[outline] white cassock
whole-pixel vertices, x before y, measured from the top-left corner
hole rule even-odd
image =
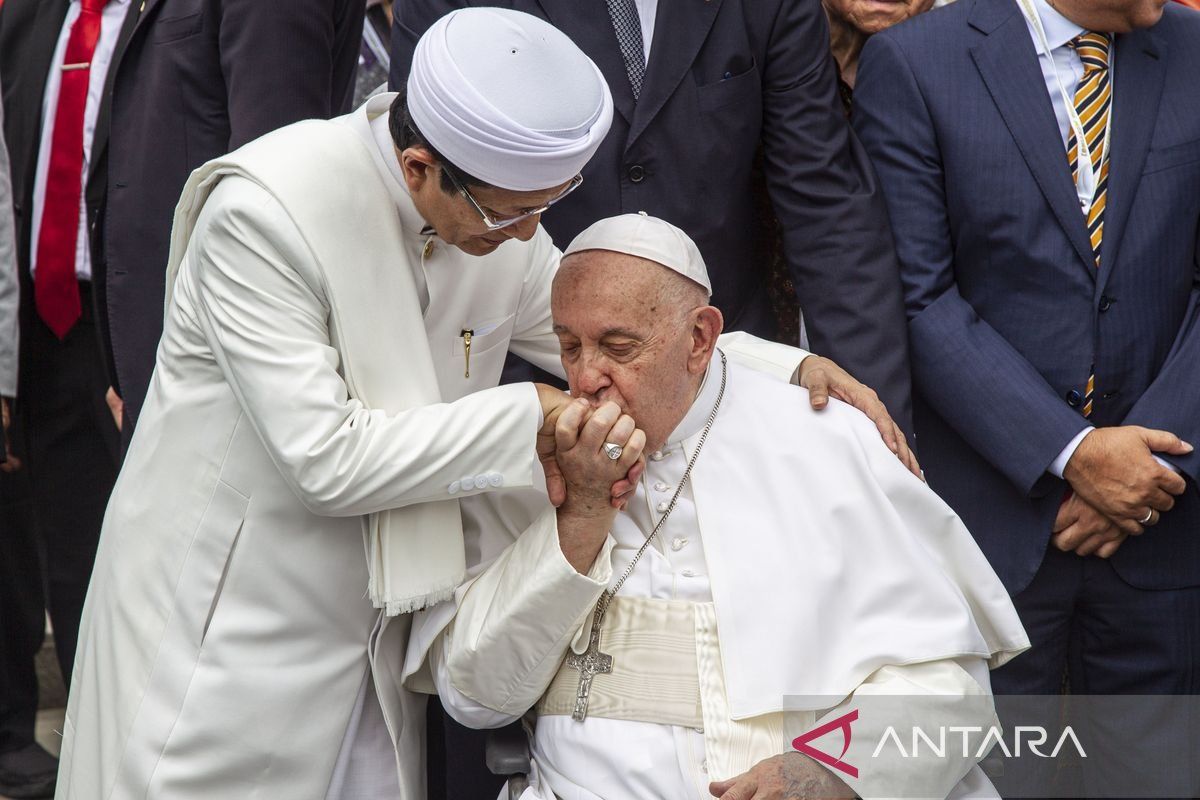
[[[804,391],[731,364],[723,406],[677,506],[620,591],[606,619],[627,602],[624,627],[606,628],[601,647],[617,660],[645,658],[652,664],[625,663],[632,673],[595,676],[586,720],[570,718],[579,672],[559,668],[569,646],[580,653],[587,644],[592,611],[602,589],[615,582],[667,508],[718,392],[720,366],[716,359],[694,404],[662,450],[652,454],[629,510],[618,515],[610,536],[588,575],[576,574],[559,549],[554,513],[543,504],[524,534],[512,517],[498,530],[466,528],[469,543],[478,536],[481,562],[455,600],[416,615],[406,671],[415,686],[432,679],[448,711],[466,725],[488,728],[505,724],[538,707],[532,744],[533,780],[524,800],[710,798],[708,782],[734,776],[766,757],[783,752],[829,708],[828,719],[867,695],[962,696],[982,699],[951,712],[944,702],[904,704],[913,724],[990,726],[995,720],[987,671],[1029,644],[1002,586],[953,512],[899,464],[865,416],[836,401],[823,413],[810,410]],[[886,722],[863,715],[845,760],[866,765],[857,781],[839,773],[861,797],[996,796],[973,756],[930,762],[870,756]],[[784,711],[785,696],[836,698],[820,707]],[[643,649],[647,637],[663,639],[652,658]],[[683,661],[671,660],[670,649],[685,651]]]
[[[462,550],[459,499],[487,494],[496,500],[473,511],[486,517],[542,479],[533,450],[541,410],[531,384],[496,387],[508,350],[560,373],[548,295],[560,254],[541,228],[530,242],[509,241],[487,257],[470,257],[428,232],[399,178],[386,122],[392,94],[383,94],[342,119],[305,122],[277,131],[193,173],[177,215],[171,266],[178,268],[147,402],[107,511],[87,602],[66,717],[57,798],[196,798],[424,798],[424,698],[399,686],[410,615],[385,617],[367,597],[369,573],[364,544],[371,520],[396,508],[423,523],[394,533]],[[431,554],[416,546],[398,552],[418,576]],[[475,329],[468,378],[462,329]]]

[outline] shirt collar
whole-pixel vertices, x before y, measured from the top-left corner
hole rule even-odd
[[[720,392],[721,380],[721,355],[719,349],[714,354],[695,398],[687,413],[668,438],[667,442],[672,446],[679,444],[700,433],[704,427]]]
[[[1047,42],[1053,51],[1065,45],[1076,37],[1085,32],[1085,29],[1065,17],[1049,5],[1048,0],[1031,0],[1033,6],[1040,18]],[[1035,48],[1039,54],[1043,52],[1041,43],[1027,20],[1029,26],[1034,39]]]

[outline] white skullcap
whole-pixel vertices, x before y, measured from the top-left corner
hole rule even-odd
[[[426,140],[454,166],[491,185],[515,191],[540,191],[566,183],[579,173],[608,133],[614,108],[609,90],[600,70],[565,34],[534,16],[508,9],[480,7],[456,10],[440,18],[417,42],[407,86],[409,113]]]
[[[603,219],[591,225],[577,236],[564,251],[564,257],[586,250],[604,250],[627,254],[653,261],[674,271],[700,285],[711,296],[711,284],[703,258],[696,245],[684,231],[661,219],[643,213],[627,214]]]

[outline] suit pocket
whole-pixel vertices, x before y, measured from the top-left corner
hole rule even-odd
[[[757,64],[753,61],[747,70],[712,83],[697,87],[698,104],[702,111],[710,111],[759,97],[761,93],[761,83]]]
[[[208,506],[196,531],[188,557],[185,572],[189,586],[181,586],[180,601],[189,604],[193,601],[200,609],[207,600],[207,609],[203,619],[196,619],[197,645],[202,645],[212,625],[232,562],[250,500],[229,485],[218,479]]]
[[[471,354],[472,358],[489,350],[498,344],[508,342],[515,324],[515,315],[509,315],[503,318],[477,323],[468,323],[473,331],[471,343]],[[460,335],[452,340],[450,348],[450,356],[464,357],[465,349],[464,337]]]
[[[199,32],[202,28],[202,12],[196,12],[185,16],[159,20],[154,23],[154,29],[152,39],[155,43],[167,43],[189,37]]]
[[[1143,174],[1148,174],[1174,167],[1178,167],[1200,161],[1200,139],[1193,140],[1149,151],[1146,158]]]

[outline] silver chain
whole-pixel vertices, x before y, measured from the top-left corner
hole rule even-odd
[[[727,360],[724,353],[718,349],[721,360],[722,372],[719,392],[694,451],[676,490],[665,512],[648,536],[616,583],[602,594],[597,604],[593,624],[598,628],[610,602],[630,575],[647,548],[656,537],[667,519],[674,509],[695,465],[701,450],[713,425],[725,393],[727,373]]]

